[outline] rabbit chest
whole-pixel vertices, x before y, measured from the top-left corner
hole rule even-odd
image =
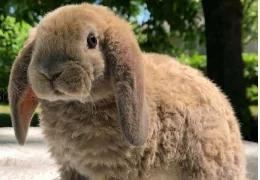
[[[96,106],[84,105],[80,106],[76,104],[58,104],[43,102],[41,105],[42,112],[40,118],[40,124],[43,129],[43,133],[49,146],[51,154],[55,159],[58,165],[75,169],[83,175],[90,176],[95,180],[118,179],[139,179],[146,180],[146,175],[150,175],[148,179],[154,178],[164,180],[172,179],[177,172],[177,168],[170,168],[170,171],[164,171],[162,167],[162,158],[158,154],[158,139],[155,138],[159,132],[158,128],[152,120],[150,131],[150,138],[145,147],[139,148],[130,146],[124,139],[121,131],[119,122],[117,118],[117,113],[115,104],[111,104],[109,107],[103,108]],[[164,149],[162,153],[167,153]]]
[[[55,104],[42,101],[41,106],[42,111],[40,118],[40,124],[43,129],[43,133],[46,139],[53,157],[59,165],[75,169],[83,175],[87,175],[96,179],[106,179],[110,177],[126,178],[126,176],[130,176],[134,177],[138,176],[139,172],[137,167],[140,165],[141,156],[143,149],[139,148],[131,148],[125,141],[121,132],[119,123],[117,119],[117,114],[115,104],[111,104],[110,108],[102,108],[98,106],[86,105],[78,105],[77,103],[65,104]],[[120,177],[124,174],[125,177]]]

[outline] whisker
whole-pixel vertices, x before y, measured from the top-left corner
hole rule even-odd
[[[91,100],[93,105],[92,108],[92,114],[94,114],[94,113],[93,109],[94,107],[96,112],[97,110],[94,99],[93,98],[91,95],[91,92],[89,92],[89,96]]]

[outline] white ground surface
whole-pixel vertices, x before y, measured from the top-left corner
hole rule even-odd
[[[12,128],[0,128],[0,180],[55,180],[58,176],[57,169],[53,161],[50,157],[45,143],[42,138],[41,132],[39,128],[32,128],[32,126],[29,130],[26,144],[23,146],[19,146],[15,138],[14,133]],[[255,143],[245,142],[245,148],[248,165],[248,176],[249,180],[257,180],[258,171],[258,144]]]
[[[39,128],[31,128],[29,129],[27,141],[25,145],[23,146],[18,145],[14,135],[13,128],[0,128],[0,180],[53,180],[58,177],[57,170],[53,160],[50,157],[46,146],[42,139],[41,132]]]

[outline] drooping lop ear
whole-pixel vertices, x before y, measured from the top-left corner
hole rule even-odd
[[[115,22],[116,23],[111,22],[109,27],[106,31],[104,37],[104,50],[105,56],[107,63],[109,76],[111,77],[112,83],[114,87],[115,94],[119,118],[121,127],[124,135],[126,139],[131,145],[138,146],[142,146],[146,141],[148,136],[149,126],[149,117],[148,106],[146,100],[145,94],[144,73],[144,67],[142,59],[142,54],[132,31],[125,23]]]
[[[38,105],[38,99],[34,93],[29,83],[27,74],[28,68],[31,58],[34,42],[34,38],[36,34],[36,29],[32,29],[29,37],[20,51],[13,64],[11,70],[10,79],[9,77],[8,94],[9,104],[11,112],[12,125],[14,129],[16,138],[19,144],[23,145],[25,142],[28,130],[32,117]]]

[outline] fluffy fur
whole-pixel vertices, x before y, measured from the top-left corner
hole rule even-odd
[[[9,98],[12,111],[12,120],[19,144],[24,144],[31,117],[38,102],[41,108],[40,123],[52,154],[60,168],[60,175],[62,180],[73,179],[107,180],[158,179],[210,180],[214,179],[225,180],[245,180],[245,161],[239,125],[228,100],[218,87],[206,78],[197,70],[182,64],[166,55],[142,52],[139,47],[129,24],[104,7],[84,3],[79,5],[69,5],[61,7],[49,13],[42,19],[17,57],[12,68],[9,87]],[[93,50],[87,47],[87,37],[91,32],[98,38],[98,45]]]

